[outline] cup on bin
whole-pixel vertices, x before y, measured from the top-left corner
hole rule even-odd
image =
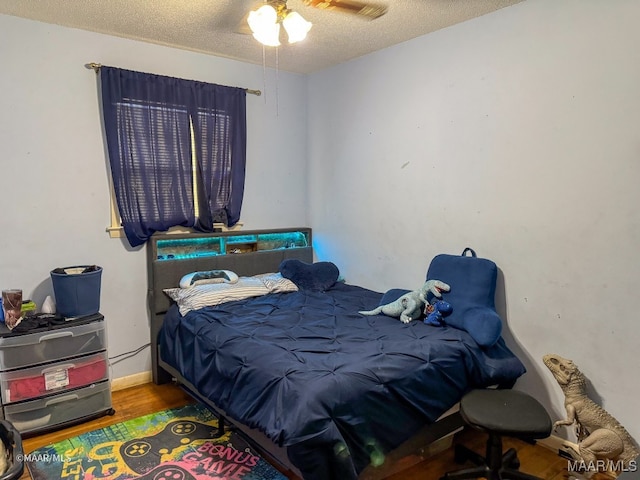
[[[22,297],[22,289],[7,289],[2,291],[2,307],[4,314],[4,321],[8,328],[12,329],[21,321]]]

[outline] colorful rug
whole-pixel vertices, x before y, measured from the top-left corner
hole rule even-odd
[[[114,480],[142,479],[149,480],[287,480],[284,476],[269,464],[236,432],[227,432],[222,437],[214,438],[218,421],[207,408],[194,404],[145,416],[80,435],[39,449],[25,456],[25,464],[34,480],[72,479],[79,480],[109,479]]]

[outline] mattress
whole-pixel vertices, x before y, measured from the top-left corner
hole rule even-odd
[[[233,419],[262,432],[276,444],[286,447],[290,459],[307,479],[354,478],[370,463],[378,461],[425,425],[433,422],[459,400],[470,389],[499,384],[511,385],[526,369],[501,339],[491,348],[480,348],[466,332],[450,327],[435,327],[416,321],[406,324],[382,315],[364,317],[357,311],[375,308],[382,297],[381,293],[338,282],[326,292],[301,291],[266,295],[197,310],[181,316],[175,304],[167,313],[159,338],[161,358],[176,369],[206,397],[227,413]]]

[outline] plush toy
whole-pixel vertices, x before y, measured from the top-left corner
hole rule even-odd
[[[423,307],[428,302],[427,295],[431,296],[441,298],[441,292],[449,292],[450,286],[438,280],[429,280],[419,289],[405,293],[394,301],[377,307],[376,309],[369,311],[360,311],[359,313],[363,315],[375,315],[382,314],[400,319],[404,323],[408,323],[420,317],[422,313]]]
[[[445,324],[444,318],[449,315],[450,315],[454,308],[447,302],[443,300],[433,299],[432,302],[427,304],[424,312],[426,316],[424,323],[428,325],[439,326],[444,326]]]

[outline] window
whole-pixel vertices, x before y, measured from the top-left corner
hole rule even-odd
[[[117,210],[126,236],[132,246],[141,245],[156,231],[164,231],[177,225],[205,232],[213,231],[214,223],[221,223],[230,228],[238,222],[242,203],[246,157],[246,92],[242,89],[105,67],[100,67],[105,133]],[[112,215],[112,221],[118,218]]]

